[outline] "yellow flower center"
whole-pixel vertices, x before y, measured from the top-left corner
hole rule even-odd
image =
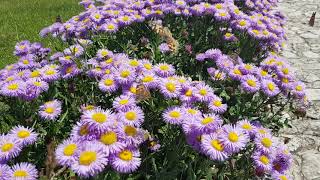
[[[30,132],[25,130],[22,130],[18,132],[17,135],[19,138],[25,138],[30,136]]]
[[[220,12],[219,15],[223,17],[225,17],[227,14],[223,12]]]
[[[170,117],[175,118],[180,118],[181,115],[180,112],[176,111],[171,111],[169,114]]]
[[[166,89],[171,92],[174,92],[176,89],[176,87],[174,83],[170,82],[166,84]]]
[[[104,82],[104,83],[106,86],[110,86],[114,84],[114,81],[111,79],[106,79]]]
[[[192,97],[192,93],[193,93],[191,89],[188,89],[185,93],[185,95],[190,97],[191,95]]]
[[[11,90],[16,90],[20,87],[19,86],[17,83],[13,83],[13,84],[8,85],[8,89]]]
[[[221,79],[222,77],[222,73],[217,73],[214,77],[217,79]]]
[[[218,151],[223,151],[224,147],[223,146],[219,141],[215,139],[216,140],[212,140],[211,142],[211,146],[217,150]]]
[[[247,22],[245,20],[241,20],[240,22],[239,20],[239,25],[242,26],[246,26]]]
[[[13,175],[15,177],[20,178],[24,178],[28,177],[28,175],[27,171],[23,170],[16,170]]]
[[[242,75],[241,71],[239,69],[235,69],[234,68],[233,73],[238,75]]]
[[[85,108],[85,110],[92,110],[96,107],[93,105],[87,105]]]
[[[128,161],[132,160],[133,155],[131,151],[127,150],[123,150],[123,151],[119,153],[119,157],[121,160]]]
[[[222,103],[220,100],[214,100],[213,102],[214,106],[219,107],[223,104]]]
[[[73,70],[73,67],[71,66],[66,69],[66,74],[70,74]]]
[[[14,146],[14,144],[12,143],[6,143],[4,144],[3,144],[1,148],[2,152],[7,152],[11,150]]]
[[[202,119],[201,124],[206,125],[210,123],[214,122],[214,118],[210,117],[205,117],[207,118]]]
[[[110,74],[111,72],[111,70],[110,69],[106,69],[105,72],[105,74]]]
[[[48,75],[54,75],[56,72],[54,70],[50,69],[46,71],[45,74]]]
[[[301,85],[298,85],[294,88],[298,91],[302,91],[303,89]]]
[[[200,95],[204,96],[207,95],[207,90],[203,89],[202,89],[199,91]]]
[[[67,156],[72,156],[75,152],[77,148],[77,145],[73,143],[74,144],[69,144],[66,146],[65,147],[63,151],[64,155]]]
[[[167,65],[161,65],[160,68],[162,71],[166,71],[169,70],[169,66]]]
[[[272,146],[272,142],[271,139],[264,137],[266,138],[262,138],[261,142],[263,146],[267,147],[268,148]]]
[[[129,16],[125,16],[121,19],[124,21],[129,21],[130,20]]]
[[[31,72],[30,76],[33,78],[35,77],[39,77],[40,76],[40,72],[38,70],[34,70],[36,71]]]
[[[130,71],[126,70],[125,70],[121,72],[120,76],[124,78],[126,78],[130,75]]]
[[[100,141],[102,142],[106,145],[110,145],[115,143],[116,141],[117,143],[117,134],[114,132],[109,132],[107,133],[106,133],[102,135],[101,134]]]
[[[104,50],[102,50],[101,53],[102,56],[104,57],[108,55],[109,54],[108,51]]]
[[[65,56],[66,61],[67,60],[71,60],[71,56]]]
[[[197,110],[193,109],[188,109],[187,112],[193,115],[197,114]]]
[[[82,165],[88,166],[94,162],[95,160],[96,162],[97,157],[97,153],[92,151],[84,151],[86,152],[82,152],[79,158],[79,164]]]
[[[272,91],[274,91],[275,87],[273,83],[268,83],[268,85],[267,85],[269,90]]]
[[[112,30],[116,29],[114,28],[116,27],[112,24],[108,24],[110,25],[107,25],[107,29]]]
[[[268,75],[268,72],[264,70],[261,70],[260,73],[263,77],[264,76]]]
[[[252,87],[256,87],[256,82],[254,80],[250,79],[248,81],[247,79],[247,84]]]
[[[284,175],[282,175],[278,177],[282,180],[288,180],[288,178]]]
[[[113,61],[113,59],[111,58],[108,59],[104,62],[107,64],[111,64]]]
[[[285,83],[289,83],[289,80],[286,78],[282,78],[282,82]]]
[[[251,70],[252,68],[252,66],[248,64],[247,64],[243,67],[247,70]]]
[[[26,65],[30,63],[29,62],[28,60],[23,60],[22,63]]]
[[[146,76],[141,80],[144,82],[150,82],[154,80],[155,79],[151,76]]]
[[[50,114],[54,113],[54,111],[55,109],[51,107],[47,107],[45,110],[46,113]]]
[[[242,128],[247,130],[251,130],[252,128],[252,126],[250,124],[246,123],[242,125]]]
[[[95,16],[93,16],[97,19],[100,19],[101,15],[99,14],[95,14]]]
[[[238,134],[234,132],[230,132],[228,136],[228,139],[232,142],[238,142],[239,138]]]
[[[257,35],[261,34],[260,33],[260,31],[255,29],[251,31],[253,32],[253,33]]]
[[[285,75],[289,74],[289,69],[287,68],[283,68],[282,71]]]
[[[152,65],[150,64],[144,64],[144,66],[147,70],[151,70],[152,69]]]
[[[126,119],[131,121],[135,120],[137,116],[135,112],[131,111],[129,113],[128,111],[125,115]]]
[[[36,86],[40,87],[42,84],[41,82],[35,81],[33,84]]]
[[[215,7],[217,9],[222,9],[223,8],[222,4],[216,4]]]
[[[226,33],[225,36],[229,38],[230,37],[233,35],[230,33]]]
[[[260,161],[264,164],[266,165],[269,164],[269,158],[263,155],[260,157]]]
[[[121,105],[125,105],[130,101],[127,99],[122,99],[124,100],[120,100],[119,102]]]
[[[103,113],[96,113],[92,115],[92,119],[97,122],[99,123],[103,123],[107,120],[107,116]]]
[[[14,79],[14,77],[9,77],[5,80],[8,81],[13,81]]]
[[[135,128],[131,126],[125,126],[125,133],[129,136],[134,136],[138,133],[137,132],[136,128]]]
[[[134,59],[135,60],[131,60],[129,64],[132,66],[134,66],[134,67],[139,65],[139,62],[138,61]]]
[[[135,87],[130,87],[130,92],[134,94],[136,94],[137,90],[137,88]]]

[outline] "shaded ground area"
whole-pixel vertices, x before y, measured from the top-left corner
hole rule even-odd
[[[320,180],[320,0],[281,0],[279,8],[288,17],[287,28],[288,42],[285,51],[281,54],[287,58],[294,68],[299,78],[305,82],[307,86],[307,93],[310,100],[312,100],[312,105],[307,113],[307,117],[303,119],[298,119],[294,120],[292,129],[287,129],[283,131],[282,136],[290,138],[288,145],[294,156],[294,167],[291,172],[294,180]],[[308,23],[313,11],[317,13],[314,27],[310,27]]]
[[[78,4],[79,0],[0,0],[0,68],[4,67],[5,65],[13,62],[16,60],[12,54],[15,43],[22,40],[27,39],[31,41],[39,41],[41,38],[37,35],[42,28],[51,24],[54,22],[57,15],[61,15],[62,19],[66,20],[73,16],[77,14],[81,11],[82,7]],[[50,45],[48,40],[42,41],[47,45]]]

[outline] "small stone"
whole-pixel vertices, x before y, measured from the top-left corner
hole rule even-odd
[[[302,37],[308,39],[314,39],[319,38],[319,35],[318,34],[308,33],[304,33],[300,35]]]
[[[289,51],[283,51],[282,54],[284,57],[289,58],[295,58],[298,56],[296,54]]]
[[[306,180],[309,180],[320,179],[320,153],[314,150],[307,150],[309,151],[305,151],[302,156],[302,172]]]
[[[305,51],[307,52],[303,52],[303,55],[309,58],[319,58],[320,56],[318,53],[315,53],[311,51]]]

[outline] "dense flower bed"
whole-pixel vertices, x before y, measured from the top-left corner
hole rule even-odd
[[[282,14],[272,9],[277,4],[277,0],[214,0],[210,1],[190,0],[151,0],[143,1],[133,0],[121,1],[117,0],[99,1],[85,0],[80,3],[84,6],[85,11],[65,22],[57,22],[41,31],[40,36],[49,38],[54,37],[64,41],[54,52],[38,43],[24,41],[17,43],[14,53],[19,59],[17,63],[5,67],[0,74],[0,99],[3,103],[1,122],[0,151],[0,179],[36,179],[40,177],[70,179],[74,176],[116,179],[124,178],[143,179],[153,179],[157,178],[174,179],[227,178],[250,179],[256,177],[270,177],[274,179],[290,179],[287,172],[291,165],[292,157],[286,146],[275,135],[280,128],[290,124],[283,114],[304,110],[309,105],[305,95],[305,85],[296,79],[293,71],[287,61],[278,55],[286,38],[283,27],[285,20]]]

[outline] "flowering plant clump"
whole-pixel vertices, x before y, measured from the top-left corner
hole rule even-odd
[[[83,0],[80,4],[84,5],[85,11],[65,22],[57,22],[41,30],[40,35],[44,37],[54,37],[64,41],[54,52],[38,43],[24,41],[17,43],[14,53],[19,59],[17,63],[6,66],[0,73],[1,126],[0,145],[0,179],[25,179],[30,180],[40,178],[63,179],[80,178],[111,179],[238,179],[267,178],[284,180],[290,178],[287,174],[293,159],[286,146],[275,136],[279,129],[285,126],[290,126],[288,114],[298,111],[304,111],[308,105],[305,93],[305,85],[296,79],[293,71],[287,61],[278,55],[286,38],[283,27],[285,20],[282,14],[272,9],[277,4],[277,0],[146,0],[109,0],[103,1]]]

